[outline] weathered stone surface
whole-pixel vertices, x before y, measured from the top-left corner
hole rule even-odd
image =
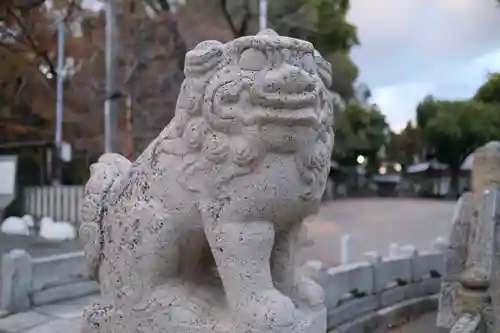
[[[500,327],[500,228],[498,222],[499,213],[500,205],[500,196],[497,190],[495,215],[494,217],[495,221],[495,225],[493,239],[493,252],[491,273],[489,293],[491,298],[492,308],[492,314],[489,320],[485,318],[486,325],[494,325],[498,330]]]
[[[367,333],[365,332],[382,333],[388,331],[388,327],[400,324],[409,320],[414,319],[427,312],[435,310],[437,303],[437,297],[434,295],[412,299],[387,307],[358,316],[358,318],[352,321],[349,321],[338,327],[333,328],[330,324],[330,319],[329,322],[329,333]]]
[[[1,271],[0,288],[1,291],[0,308],[4,309],[10,312],[17,312],[24,311],[30,308],[31,304],[29,295],[32,281],[32,258],[25,250],[15,249],[6,254],[3,255]]]
[[[328,313],[328,329],[332,329],[351,321],[355,318],[360,317],[376,310],[379,305],[379,301],[377,295],[371,295],[346,302],[345,304],[332,308]]]
[[[500,184],[500,141],[492,141],[474,151],[474,160],[472,174],[472,187],[474,192],[478,192],[487,187],[498,187]]]
[[[31,289],[33,291],[38,291],[58,285],[62,285],[82,281],[88,280],[88,272],[85,266],[85,259],[83,251],[78,251],[35,258],[32,260],[33,264],[32,273],[33,278]]]
[[[451,328],[459,317],[457,306],[456,302],[459,283],[455,281],[442,281],[441,286],[439,297],[439,303],[436,326],[449,329]]]
[[[381,263],[375,266],[375,291],[378,292],[383,290],[387,288],[388,286],[397,282],[408,283],[412,281],[413,274],[412,263],[412,258],[404,257],[397,257],[393,258],[389,257],[384,259]]]
[[[86,189],[81,237],[84,241],[87,261],[91,272],[100,282],[104,303],[85,310],[85,333],[175,332],[322,333],[327,329],[323,289],[310,279],[301,279],[297,273],[296,252],[303,219],[318,210],[326,184],[333,141],[333,104],[326,91],[324,74],[318,75],[318,66],[326,65],[309,42],[280,36],[268,29],[255,36],[240,38],[226,44],[210,41],[201,43],[186,55],[185,78],[178,100],[174,119],[133,164],[117,154],[104,154],[95,165]]]
[[[464,314],[464,315],[459,318],[459,319],[453,327],[450,333],[479,333],[479,328],[481,316],[479,315]]]
[[[8,332],[24,332],[29,329],[39,325],[41,325],[51,320],[51,317],[36,313],[37,312],[26,312],[13,315],[3,319],[0,322],[0,330]]]
[[[413,281],[419,281],[425,278],[431,277],[435,277],[435,275],[439,275],[442,279],[445,273],[445,265],[444,256],[442,252],[436,252],[420,252],[419,255],[412,258],[413,262]]]
[[[98,296],[90,296],[67,301],[60,303],[51,304],[42,306],[35,308],[35,311],[40,314],[48,315],[54,318],[67,320],[80,319],[82,315],[83,310],[90,304],[94,303],[98,300]]]
[[[500,142],[491,142],[476,150],[474,154],[474,160],[472,176],[473,192],[464,194],[458,203],[450,236],[450,245],[445,252],[445,263],[446,275],[441,288],[440,302],[437,323],[439,327],[450,329],[453,327],[453,332],[468,332],[468,328],[462,329],[456,321],[465,320],[463,315],[467,313],[479,314],[482,322],[487,332],[498,332],[500,327],[494,318],[500,314],[499,288],[498,277],[499,272],[498,257],[498,246],[500,239],[497,235],[500,197],[499,187],[500,181]],[[477,332],[473,328],[471,332]]]
[[[460,274],[459,278],[462,283],[468,287],[476,289],[481,288],[485,289],[488,287],[491,273],[491,264],[493,257],[493,239],[495,223],[495,215],[497,195],[498,191],[494,188],[485,188],[480,193],[476,193],[477,199],[476,204],[477,216],[477,220],[473,227],[473,231],[469,240],[469,249],[465,266],[465,270]]]
[[[459,275],[464,269],[468,251],[466,247],[460,247],[454,248],[448,247],[443,251],[444,255],[444,259],[445,273],[444,280],[452,282],[457,281]]]
[[[472,192],[466,192],[462,194],[457,203],[452,221],[452,227],[448,243],[451,248],[459,248],[467,246],[471,221],[473,220],[474,214],[474,196]]]
[[[34,292],[31,297],[33,305],[38,306],[57,302],[68,299],[72,299],[94,294],[99,293],[99,286],[93,281],[81,281],[83,282],[72,283],[64,285],[60,285],[40,291]]]
[[[374,270],[374,266],[368,263],[362,262],[355,263],[337,266],[329,269],[324,281],[321,285],[325,288],[325,304],[328,306],[333,307],[337,306],[344,296],[348,293],[354,292],[360,294],[365,294],[369,295],[375,292]]]

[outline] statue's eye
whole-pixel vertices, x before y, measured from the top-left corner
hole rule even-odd
[[[257,71],[262,70],[267,64],[267,58],[266,54],[254,48],[250,48],[241,53],[239,64],[242,70]]]

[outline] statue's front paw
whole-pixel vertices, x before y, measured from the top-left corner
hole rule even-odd
[[[267,290],[260,293],[254,293],[250,295],[242,302],[238,306],[236,311],[241,321],[251,326],[276,327],[281,327],[294,326],[297,320],[296,310],[294,305],[290,298],[282,294],[276,290]]]
[[[319,306],[323,305],[324,301],[324,293],[323,288],[314,281],[310,279],[306,278],[298,283],[295,287],[295,292],[299,301],[305,303],[313,308]]]

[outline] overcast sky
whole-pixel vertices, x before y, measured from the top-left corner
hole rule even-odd
[[[350,21],[358,27],[358,34],[362,45],[353,50],[352,55],[360,70],[360,81],[367,83],[372,90],[374,102],[378,104],[386,115],[392,128],[396,130],[402,129],[408,120],[414,119],[416,104],[429,93],[441,98],[469,98],[485,79],[488,71],[500,71],[500,7],[496,7],[495,0],[351,0]]]

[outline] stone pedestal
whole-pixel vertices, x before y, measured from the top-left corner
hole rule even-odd
[[[95,304],[84,312],[85,326],[81,333],[161,333],[165,332],[174,333],[232,333],[236,332],[259,333],[297,333],[326,332],[326,308],[321,304],[313,308],[305,304],[297,304],[297,313],[296,322],[289,326],[275,326],[263,327],[262,323],[255,321],[244,324],[235,319],[234,314],[226,299],[224,288],[214,280],[211,284],[196,284],[179,281],[170,281],[168,285],[159,286],[156,290],[152,290],[149,297],[145,297],[129,307],[116,308],[111,305]]]

